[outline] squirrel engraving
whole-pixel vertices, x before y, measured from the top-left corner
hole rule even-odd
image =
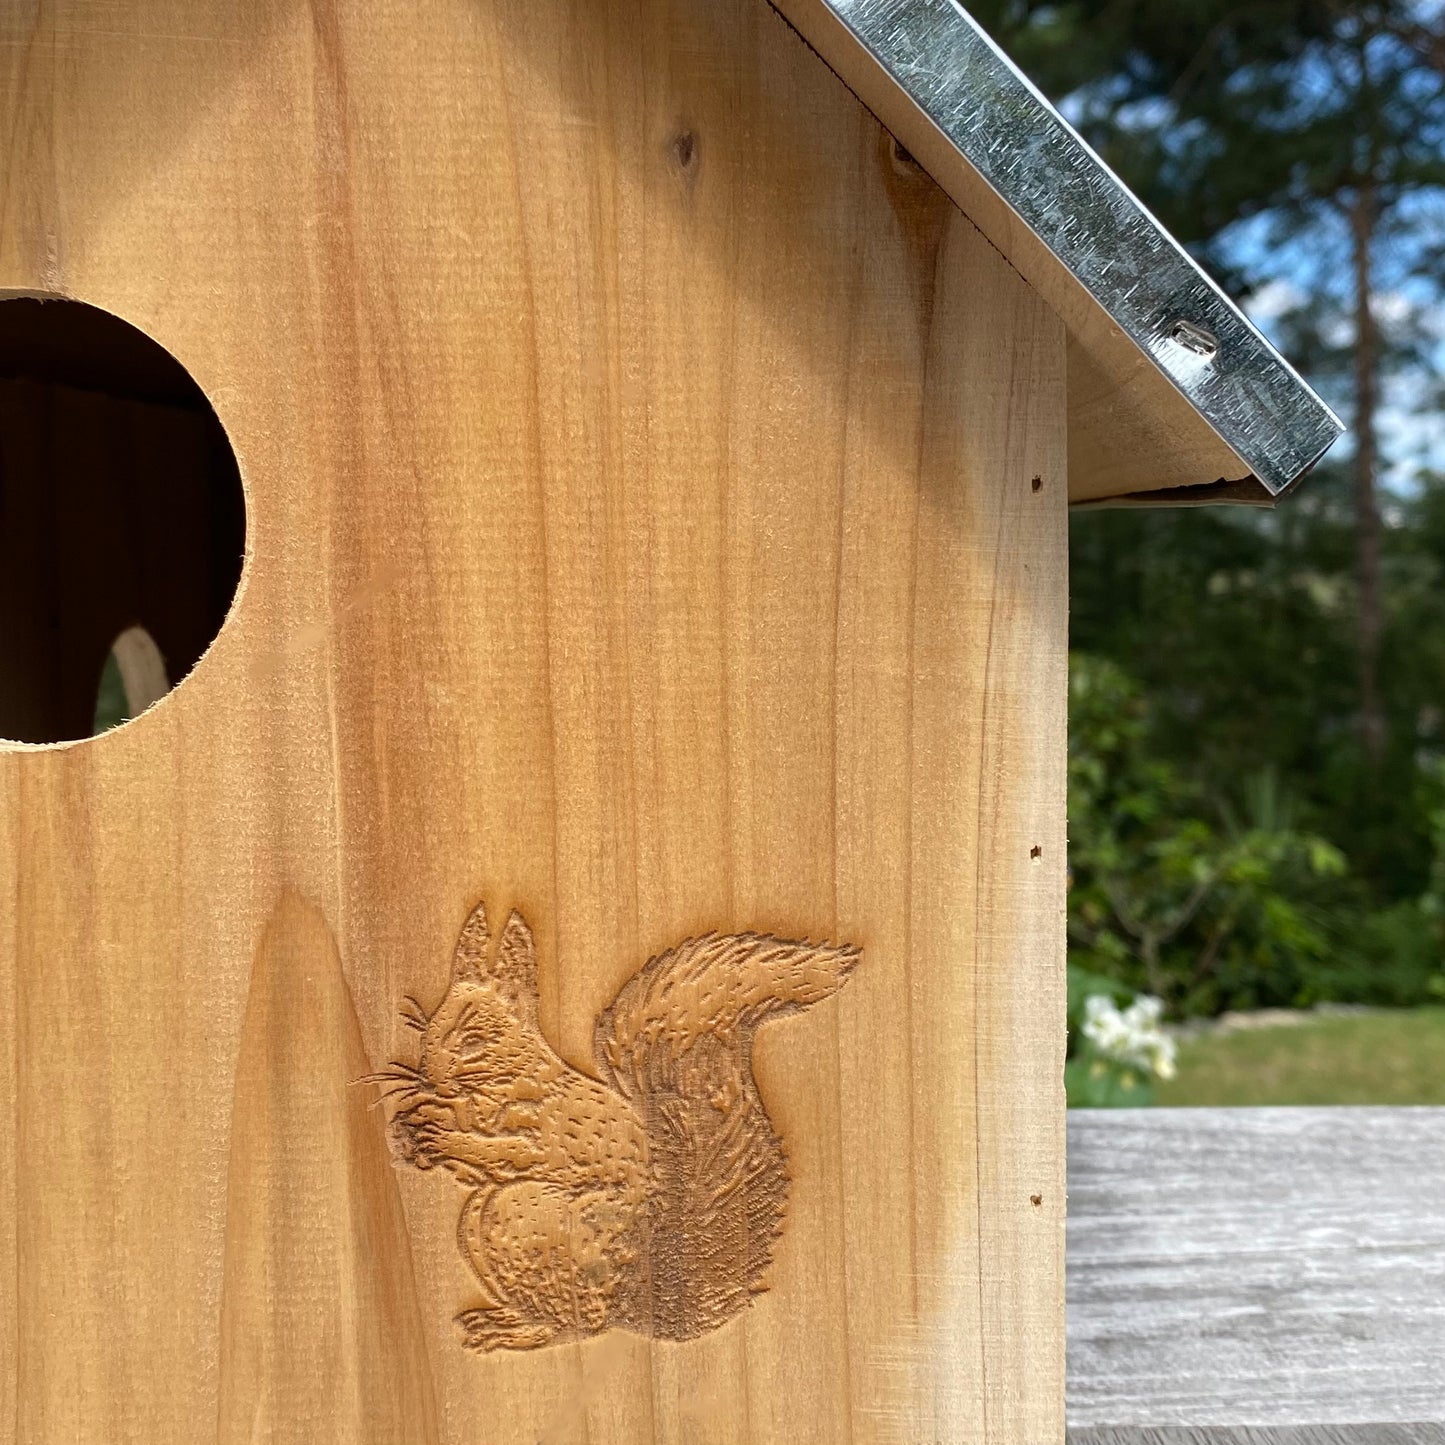
[[[551,1048],[538,1027],[535,948],[529,926],[514,910],[493,949],[483,906],[478,904],[459,935],[448,991],[430,1014],[409,998],[402,1017],[421,1035],[418,1063],[394,1063],[373,1079],[392,1090],[391,1139],[402,1162],[423,1169],[443,1167],[467,1190],[458,1225],[458,1244],[479,1285],[479,1299],[457,1317],[465,1346],[476,1350],[527,1349],[619,1328],[671,1341],[692,1338],[725,1322],[761,1291],[784,1218],[788,1183],[785,1151],[759,1095],[752,1071],[753,1035],[762,1024],[820,1001],[839,990],[861,955],[857,948],[748,933],[691,938],[653,958],[629,980],[597,1021],[593,1042],[599,1079],[570,1066]]]

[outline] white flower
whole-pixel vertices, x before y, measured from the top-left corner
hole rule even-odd
[[[1082,1032],[1101,1054],[1123,1065],[1141,1070],[1163,1081],[1174,1077],[1176,1070],[1176,1043],[1162,1028],[1163,1003],[1156,997],[1140,994],[1122,1013],[1110,995],[1098,994],[1086,998]]]

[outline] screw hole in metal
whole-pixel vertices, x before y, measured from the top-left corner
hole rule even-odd
[[[1177,319],[1170,324],[1169,339],[1181,347],[1204,360],[1212,360],[1219,348],[1218,338],[1205,327],[1183,319]]]

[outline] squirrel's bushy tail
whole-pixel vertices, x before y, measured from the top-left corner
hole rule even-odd
[[[766,1018],[799,1010],[836,993],[859,958],[860,949],[832,944],[789,941],[755,933],[720,935],[715,933],[686,941],[654,958],[627,984],[597,1022],[595,1054],[621,1092],[630,1096],[646,1077],[653,1057],[660,1049],[676,1059],[706,1035],[726,1041],[755,1030]]]
[[[661,1337],[688,1338],[719,1325],[761,1288],[786,1208],[787,1172],[784,1151],[757,1092],[752,1070],[753,1035],[766,1020],[803,1009],[839,990],[861,954],[857,948],[748,933],[693,938],[652,959],[623,989],[598,1021],[594,1042],[597,1062],[645,1119],[651,1159],[649,1219],[651,1277],[635,1308],[646,1313],[649,1332]]]

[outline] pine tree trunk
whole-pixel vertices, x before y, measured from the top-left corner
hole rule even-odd
[[[1374,184],[1362,182],[1355,194],[1350,211],[1353,248],[1356,334],[1354,354],[1354,417],[1356,500],[1356,557],[1358,592],[1357,641],[1358,645],[1361,739],[1367,759],[1378,762],[1386,742],[1386,719],[1379,688],[1378,670],[1382,621],[1381,576],[1381,522],[1377,490],[1378,452],[1375,421],[1378,407],[1379,353],[1376,324],[1371,305],[1372,279],[1372,245],[1378,214],[1378,200]]]

